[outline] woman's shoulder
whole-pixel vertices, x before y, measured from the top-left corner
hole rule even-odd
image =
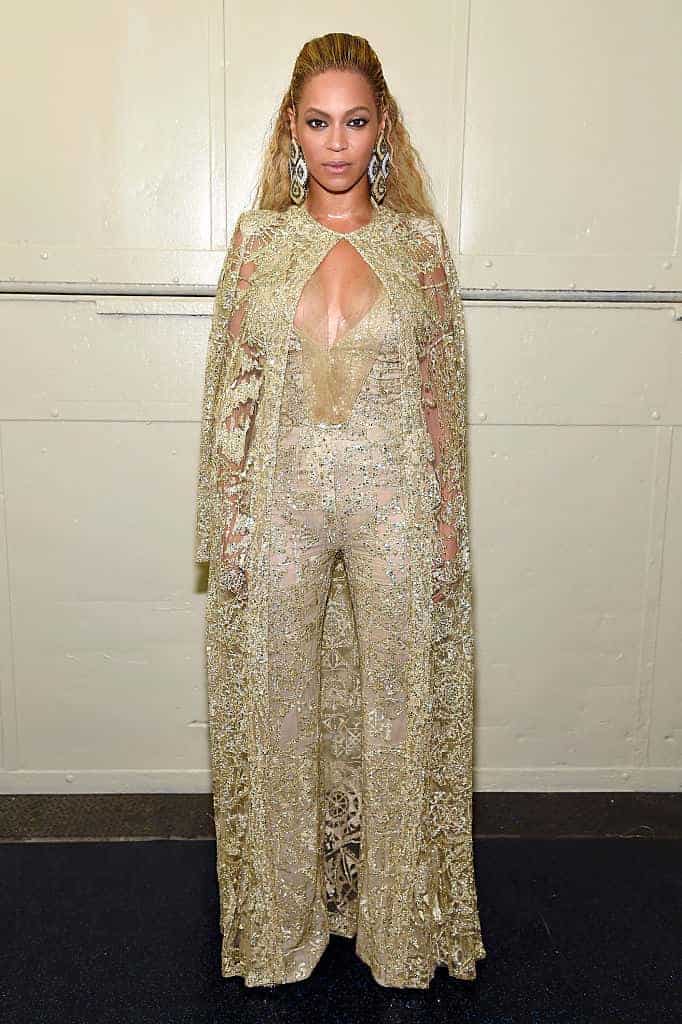
[[[441,222],[437,215],[429,213],[417,213],[410,211],[402,211],[396,214],[394,223],[397,227],[397,237],[394,236],[396,242],[401,243],[409,259],[415,260],[422,272],[434,271],[442,261],[447,242],[445,232]]]
[[[243,235],[247,237],[261,233],[268,230],[277,225],[284,222],[286,215],[286,211],[282,211],[267,209],[252,209],[248,208],[242,210],[237,219],[235,226],[235,230],[239,230]]]
[[[437,250],[444,231],[442,225],[438,217],[434,214],[421,214],[411,213],[407,215],[409,222],[409,229],[413,234],[422,238],[432,243]]]

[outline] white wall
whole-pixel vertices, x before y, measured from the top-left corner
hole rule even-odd
[[[681,181],[682,5],[676,0],[475,0],[328,4],[297,2],[295,20],[270,0],[258,4],[146,0],[116,5],[42,2],[5,11],[2,40],[0,215],[0,680],[2,790],[6,792],[203,791],[210,788],[203,653],[204,573],[193,564],[194,493],[203,366],[215,282],[233,220],[250,201],[261,146],[300,46],[311,36],[339,30],[363,34],[373,43],[434,181],[465,292],[469,334],[472,534],[478,650],[476,789],[675,789],[682,783],[682,339]]]

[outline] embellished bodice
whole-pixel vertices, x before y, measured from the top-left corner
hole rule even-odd
[[[304,331],[293,327],[289,337],[287,362],[280,414],[280,426],[283,433],[302,427],[336,427],[370,435],[379,428],[386,430],[394,423],[396,435],[399,429],[397,412],[400,389],[399,333],[387,291],[381,288],[379,296],[367,313],[334,344],[326,348]]]

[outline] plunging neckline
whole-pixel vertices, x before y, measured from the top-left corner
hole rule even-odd
[[[341,338],[336,340],[332,345],[322,345],[314,339],[303,329],[299,328],[292,324],[292,330],[299,338],[303,338],[320,351],[329,355],[335,350],[345,345],[348,339],[352,337],[360,328],[364,327],[366,323],[375,312],[388,294],[383,282],[381,282],[378,296],[366,312],[361,317],[358,321],[342,334]]]

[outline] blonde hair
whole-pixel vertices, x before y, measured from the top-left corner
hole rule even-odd
[[[281,101],[264,153],[258,181],[254,209],[286,210],[292,203],[289,190],[290,180],[288,165],[290,130],[287,107],[297,109],[304,84],[313,76],[333,68],[351,69],[363,74],[371,87],[380,117],[383,112],[387,113],[385,135],[389,148],[390,160],[386,194],[382,204],[398,211],[423,216],[435,216],[430,177],[418,153],[412,145],[400,108],[386,84],[380,62],[374,50],[365,38],[345,33],[329,33],[305,42],[295,61],[290,84]]]

